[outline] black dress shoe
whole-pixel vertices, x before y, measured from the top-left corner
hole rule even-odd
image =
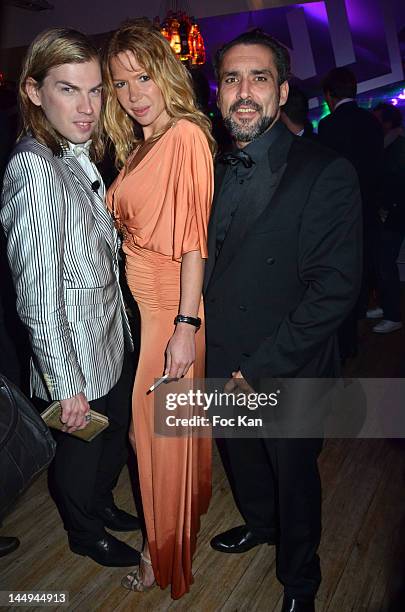
[[[281,612],[315,612],[315,608],[314,599],[310,600],[304,601],[289,597],[289,596],[285,595],[283,600],[283,604]]]
[[[125,543],[117,539],[106,532],[104,536],[91,542],[84,543],[76,541],[72,538],[68,539],[71,551],[82,556],[88,556],[101,565],[112,567],[127,567],[139,564],[140,560],[140,553]]]
[[[141,523],[139,518],[128,513],[114,505],[104,508],[98,511],[97,514],[104,522],[104,526],[112,530],[125,532],[137,530],[141,528]]]
[[[245,524],[231,529],[216,536],[211,540],[210,544],[212,548],[218,551],[228,553],[242,553],[247,551],[260,544],[266,543],[269,544],[274,544],[275,540],[260,538],[253,533]]]
[[[18,548],[20,544],[19,540],[15,537],[0,537],[0,557],[6,556],[7,555],[14,551]]]

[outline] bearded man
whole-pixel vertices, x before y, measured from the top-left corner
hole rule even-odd
[[[275,40],[263,32],[253,31],[242,35],[225,45],[217,54],[216,68],[219,81],[218,106],[236,145],[234,152],[224,155],[218,162],[213,210],[209,228],[209,254],[205,282],[205,298],[207,341],[207,376],[213,378],[230,378],[236,388],[257,390],[266,379],[328,379],[339,375],[339,357],[336,332],[356,301],[361,280],[361,207],[357,177],[350,163],[311,141],[294,136],[279,120],[280,108],[288,97],[289,56],[287,51]],[[322,438],[292,437],[228,438],[222,441],[221,453],[244,524],[214,537],[211,544],[214,549],[226,553],[242,553],[262,543],[275,544],[277,577],[284,586],[283,612],[313,612],[316,593],[321,579],[318,550],[321,530],[321,490],[317,462],[322,445]],[[307,420],[308,402],[303,402],[301,420]]]

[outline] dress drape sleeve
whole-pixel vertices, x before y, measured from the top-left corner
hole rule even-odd
[[[207,229],[213,194],[213,159],[205,135],[199,127],[189,122],[184,122],[176,149],[177,173],[176,190],[173,214],[173,259],[180,262],[184,253],[199,250],[203,259],[208,257],[207,244]]]

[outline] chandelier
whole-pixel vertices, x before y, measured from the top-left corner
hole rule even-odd
[[[166,16],[161,23],[159,17],[155,18],[154,23],[160,30],[162,34],[169,42],[172,48],[179,59],[190,66],[194,66],[203,65],[206,60],[204,41],[198,25],[194,17],[190,17],[187,11],[190,3],[186,2],[187,7],[181,6],[184,3],[177,1],[166,2]]]

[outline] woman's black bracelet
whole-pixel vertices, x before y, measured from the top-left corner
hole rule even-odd
[[[176,316],[174,320],[174,324],[176,325],[179,323],[186,323],[191,325],[197,328],[198,329],[201,325],[201,319],[198,317],[192,317],[179,314],[179,315]]]

